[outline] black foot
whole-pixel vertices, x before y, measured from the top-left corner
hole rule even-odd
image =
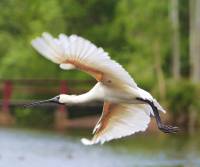
[[[178,127],[174,127],[169,125],[166,125],[162,124],[159,128],[162,132],[167,133],[175,133],[179,131],[180,129]]]

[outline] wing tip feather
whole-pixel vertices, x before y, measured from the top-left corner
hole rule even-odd
[[[81,140],[82,144],[89,146],[89,145],[93,145],[95,143],[93,141],[85,138],[82,138]]]

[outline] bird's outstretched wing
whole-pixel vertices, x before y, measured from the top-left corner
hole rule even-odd
[[[147,128],[150,121],[150,108],[148,105],[144,104],[115,104],[107,102],[106,103],[105,101],[102,115],[100,119],[96,125],[93,132],[94,132],[94,136],[93,136],[92,140],[89,140],[84,138],[82,139],[82,143],[86,145],[90,145],[95,144],[100,142],[102,144],[106,141],[108,141],[130,135],[140,131],[145,131]]]
[[[111,84],[112,83],[116,85],[127,84],[130,86],[135,87],[137,86],[133,79],[130,76],[126,70],[119,64],[113,60],[111,60],[107,53],[101,48],[96,47],[93,43],[83,38],[76,35],[67,36],[61,33],[58,38],[53,38],[49,33],[43,33],[42,36],[35,39],[31,42],[33,47],[41,54],[48,59],[55,63],[60,64],[60,67],[64,69],[71,69],[75,68],[86,72],[93,76],[98,81]]]

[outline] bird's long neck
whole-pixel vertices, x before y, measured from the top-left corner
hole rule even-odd
[[[62,95],[61,98],[61,103],[72,104],[86,103],[88,102],[95,101],[99,100],[98,101],[104,100],[104,97],[103,92],[99,83],[97,83],[89,92],[79,95]]]
[[[61,100],[60,98],[61,103],[70,104],[72,105],[75,104],[85,103],[93,101],[98,100],[95,95],[96,94],[90,93],[92,92],[88,92],[80,95],[61,95]]]
[[[69,95],[69,103],[74,104],[86,103],[92,101],[96,100],[95,99],[94,95],[89,92],[79,95]]]

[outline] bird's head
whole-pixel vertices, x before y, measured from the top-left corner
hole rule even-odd
[[[46,100],[38,101],[24,105],[24,107],[30,107],[42,104],[49,103],[65,104],[69,101],[70,97],[69,99],[69,95],[61,94],[59,95],[58,95],[52,98]]]

